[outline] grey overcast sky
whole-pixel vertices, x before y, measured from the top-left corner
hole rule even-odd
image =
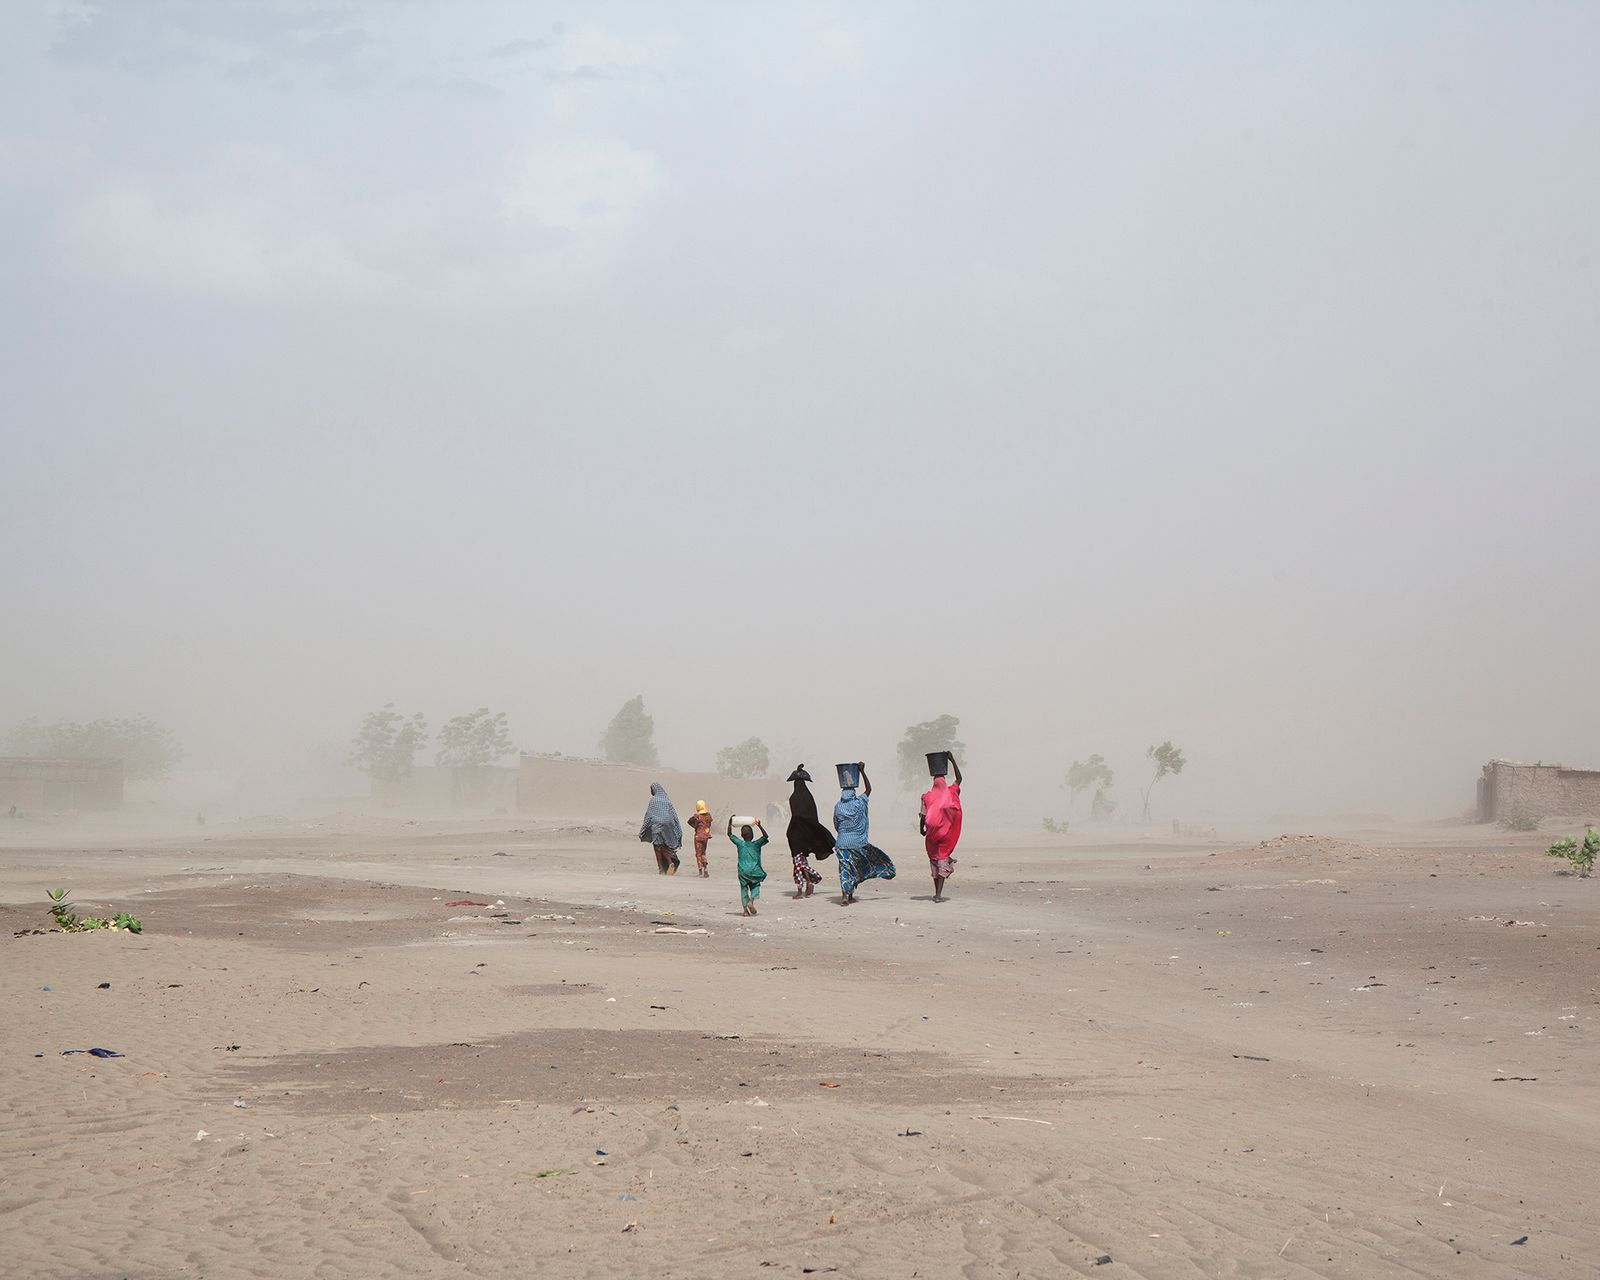
[[[0,715],[83,718],[144,712],[180,730],[197,771],[254,769],[343,743],[364,711],[389,699],[441,720],[484,703],[507,710],[522,748],[587,753],[623,699],[644,693],[666,764],[705,768],[716,748],[754,733],[815,763],[885,756],[908,721],[960,715],[977,782],[1029,821],[1065,805],[1055,786],[1070,759],[1099,750],[1121,771],[1127,808],[1147,743],[1173,737],[1191,759],[1163,800],[1166,815],[1462,811],[1481,761],[1499,755],[1600,765],[1600,350],[1600,4],[1570,3],[589,4],[14,0],[0,9],[0,611]]]

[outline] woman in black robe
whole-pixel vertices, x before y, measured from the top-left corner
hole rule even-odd
[[[810,866],[809,857],[825,858],[833,854],[834,836],[830,828],[820,822],[815,800],[808,787],[811,777],[802,764],[788,778],[793,784],[790,805],[791,815],[787,830],[796,887],[796,898],[809,897],[822,876]]]

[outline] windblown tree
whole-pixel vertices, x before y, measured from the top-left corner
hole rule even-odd
[[[752,736],[737,744],[718,750],[715,760],[716,771],[722,776],[732,778],[750,778],[766,776],[770,768],[770,753],[765,743],[758,737]]]
[[[489,766],[513,752],[514,748],[508,734],[507,717],[504,712],[492,715],[485,706],[475,711],[458,716],[445,723],[438,736],[437,765],[464,768]]]
[[[1094,785],[1101,792],[1108,791],[1114,779],[1113,771],[1100,754],[1094,754],[1083,761],[1075,760],[1068,770],[1064,784],[1069,791],[1069,811],[1075,809],[1077,795]]]
[[[659,762],[653,738],[654,719],[645,712],[641,694],[624,703],[608,725],[600,744],[604,757],[611,762],[651,767]]]
[[[105,719],[88,722],[60,721],[46,724],[31,718],[14,727],[6,737],[6,748],[15,754],[29,757],[114,759],[121,760],[127,780],[163,778],[185,754],[172,731],[156,724],[143,715],[131,718]]]
[[[945,713],[934,720],[908,726],[896,749],[897,764],[901,782],[910,791],[920,790],[927,773],[925,755],[931,752],[945,750],[953,752],[959,760],[964,760],[966,745],[956,737],[959,727],[959,718]]]
[[[394,782],[409,776],[413,770],[415,757],[427,740],[426,718],[419,712],[408,718],[394,709],[394,703],[386,703],[384,707],[368,714],[352,743],[347,763],[378,782]]]
[[[1144,791],[1143,802],[1143,816],[1145,821],[1150,821],[1150,794],[1155,784],[1168,774],[1179,775],[1185,766],[1186,760],[1182,751],[1168,740],[1147,748],[1146,756],[1154,762],[1155,769],[1154,774]]]

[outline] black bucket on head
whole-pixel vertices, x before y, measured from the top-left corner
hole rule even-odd
[[[836,767],[839,785],[843,789],[853,789],[858,787],[860,782],[860,772],[857,763],[838,763]]]
[[[949,771],[950,752],[946,751],[928,752],[926,756],[930,777],[946,777]]]

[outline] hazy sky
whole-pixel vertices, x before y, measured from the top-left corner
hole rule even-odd
[[[885,755],[907,721],[959,714],[978,778],[1025,812],[1060,809],[1055,783],[1073,757],[1103,751],[1132,783],[1148,742],[1174,737],[1191,757],[1157,812],[1193,816],[1358,809],[1436,815],[1467,808],[1478,764],[1495,754],[1600,765],[1600,167],[1600,5],[1585,3],[622,4],[149,2],[15,3],[0,8],[0,719],[147,713],[180,729],[198,768],[304,758],[388,699],[441,720],[484,703],[507,710],[522,747],[587,752],[624,698],[643,692],[667,763],[694,768],[750,732],[828,761]]]

